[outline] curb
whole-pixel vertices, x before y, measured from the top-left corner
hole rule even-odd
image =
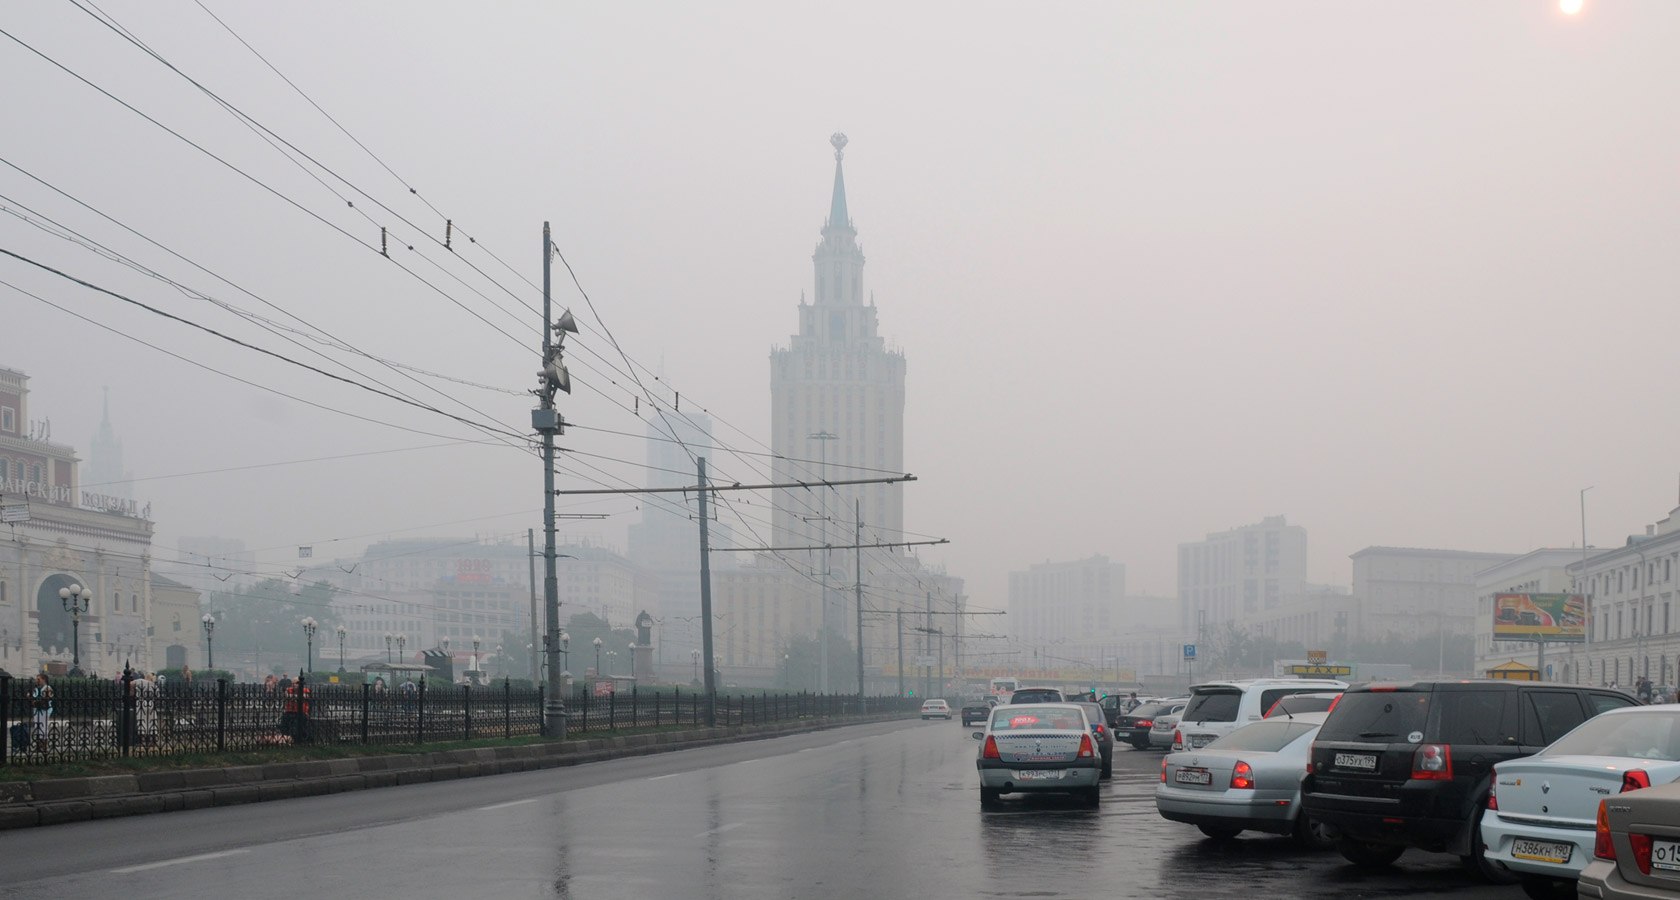
[[[825,730],[840,727],[908,719],[901,714],[812,720],[753,726],[722,726],[681,731],[512,746],[175,771],[0,783],[0,830],[276,800],[551,768]]]

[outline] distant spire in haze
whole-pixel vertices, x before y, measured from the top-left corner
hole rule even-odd
[[[843,229],[855,232],[851,224],[848,214],[842,166],[843,152],[849,141],[845,134],[837,132],[831,136],[830,143],[835,149],[836,166],[830,216],[825,230],[832,229]]]

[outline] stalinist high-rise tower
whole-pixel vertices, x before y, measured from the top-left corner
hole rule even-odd
[[[877,307],[863,286],[864,255],[848,212],[842,164],[846,135],[836,134],[831,137],[836,162],[830,211],[813,258],[815,277],[811,303],[801,299],[797,334],[771,354],[772,436],[776,481],[848,480],[902,472],[906,362],[903,353],[889,348],[878,332]],[[852,545],[855,504],[860,500],[865,543],[898,541],[904,522],[901,484],[844,486],[821,490],[777,491],[773,520],[776,546]],[[835,552],[832,566],[849,569],[850,553]]]

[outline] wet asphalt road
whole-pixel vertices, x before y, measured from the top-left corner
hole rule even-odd
[[[971,728],[937,721],[881,724],[564,769],[0,833],[0,898],[151,898],[331,896],[425,898],[903,898],[1050,897],[1271,898],[1453,897],[1521,899],[1517,888],[1473,885],[1453,857],[1410,852],[1388,873],[1358,873],[1334,854],[1298,851],[1288,839],[1252,834],[1222,845],[1156,815],[1152,798],[1161,754],[1120,749],[1099,811],[1054,798],[1018,800],[993,813],[979,811]]]

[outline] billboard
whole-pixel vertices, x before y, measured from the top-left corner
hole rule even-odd
[[[1585,643],[1586,609],[1585,597],[1577,594],[1550,593],[1546,594],[1499,593],[1494,595],[1493,639],[1535,642]]]

